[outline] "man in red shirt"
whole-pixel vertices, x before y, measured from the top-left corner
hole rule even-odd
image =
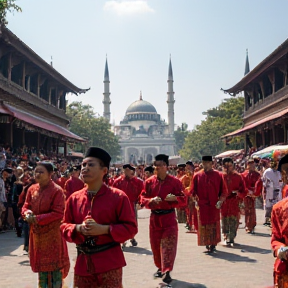
[[[64,191],[66,198],[67,200],[71,194],[72,195],[75,192],[80,190],[83,189],[84,185],[84,183],[83,181],[79,179],[81,169],[81,165],[77,165],[79,166],[72,166],[74,167],[70,168],[69,173],[71,173],[71,174],[70,178],[66,181],[64,187]]]
[[[149,228],[150,234],[150,242],[155,265],[158,269],[154,276],[156,278],[160,278],[164,277],[162,281],[169,284],[172,280],[170,274],[173,268],[177,250],[178,230],[178,226],[175,212],[175,208],[183,206],[186,204],[186,198],[183,192],[182,184],[179,179],[166,173],[169,165],[169,156],[164,154],[160,154],[155,157],[155,161],[154,165],[156,174],[145,180],[143,192],[141,194],[141,205],[148,209],[151,209],[150,224]]]
[[[81,174],[86,185],[83,189],[72,194],[67,201],[64,214],[63,222],[60,228],[66,241],[75,243],[78,251],[78,255],[76,261],[74,279],[74,286],[78,288],[94,287],[97,288],[104,287],[123,288],[122,283],[122,268],[126,265],[123,253],[120,244],[134,237],[137,232],[137,226],[134,213],[131,208],[127,195],[122,191],[118,189],[109,187],[103,183],[103,179],[108,172],[111,158],[109,154],[103,149],[95,147],[90,147],[86,153],[85,157],[82,163]]]
[[[234,245],[234,238],[236,237],[237,231],[239,224],[239,218],[240,210],[239,205],[243,200],[246,195],[246,189],[244,181],[242,177],[239,173],[234,170],[234,164],[232,158],[224,158],[223,162],[224,174],[223,172],[225,182],[227,186],[228,190],[228,195],[221,208],[222,224],[222,232],[227,245]]]
[[[124,164],[123,167],[124,171],[124,175],[121,176],[116,179],[113,184],[113,187],[117,188],[125,192],[128,197],[130,201],[131,206],[135,213],[135,217],[137,220],[137,214],[136,205],[139,201],[139,197],[142,191],[143,187],[143,181],[135,176],[134,177],[135,168],[129,164]],[[132,246],[137,246],[138,244],[137,242],[134,238],[129,241],[131,242]]]
[[[246,189],[248,190],[247,196],[244,198],[245,210],[245,216],[246,232],[250,234],[254,234],[254,229],[256,225],[256,217],[255,200],[260,194],[261,196],[263,186],[260,174],[256,171],[255,170],[255,163],[253,157],[248,160],[247,166],[247,170],[245,170],[242,174],[243,178],[245,182]]]
[[[203,156],[202,159],[203,169],[193,176],[191,194],[196,200],[199,208],[198,225],[197,236],[198,234],[198,246],[206,246],[207,252],[212,254],[216,249],[216,245],[221,241],[220,224],[220,209],[227,196],[227,188],[222,173],[212,168],[213,167],[212,156]]]
[[[274,266],[274,274],[273,272],[274,280],[274,287],[283,288],[287,287],[288,277],[288,271],[287,267],[288,259],[288,224],[287,220],[288,204],[288,198],[286,197],[280,201],[273,206],[272,211],[271,219],[272,227],[272,233],[271,244],[274,256],[276,258]],[[280,161],[278,165],[278,169],[281,173],[284,184],[287,180],[288,168],[288,155],[285,155]]]
[[[144,170],[145,180],[154,175],[154,170],[153,166],[146,166]]]

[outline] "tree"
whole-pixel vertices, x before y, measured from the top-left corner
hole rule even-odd
[[[178,154],[181,149],[182,149],[185,139],[189,133],[187,129],[188,129],[188,125],[186,123],[182,123],[181,126],[178,126],[176,131],[174,131],[174,136],[176,144],[176,153]]]
[[[14,12],[14,11],[18,12],[22,12],[22,9],[17,5],[15,3],[16,0],[0,0],[0,25],[2,24],[7,25],[7,23],[8,23],[6,18],[7,14],[7,12]]]
[[[115,162],[120,153],[120,146],[117,138],[111,130],[111,126],[109,122],[103,117],[101,117],[95,113],[92,106],[82,104],[82,102],[73,102],[67,106],[66,112],[68,116],[71,120],[70,124],[70,128],[71,132],[75,133],[83,138],[88,139],[88,144],[91,146],[95,146],[100,147],[106,150],[111,156]]]
[[[226,150],[239,149],[243,148],[244,142],[242,137],[237,137],[232,140],[228,147],[221,138],[224,135],[242,127],[242,121],[244,102],[244,97],[236,97],[232,98],[226,99],[218,106],[202,113],[206,115],[206,119],[202,121],[200,125],[197,125],[195,129],[188,133],[184,143],[183,147],[180,151],[180,155],[185,159],[191,159],[195,161],[201,160],[201,155],[216,155]]]

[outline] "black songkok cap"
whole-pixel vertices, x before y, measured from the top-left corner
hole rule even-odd
[[[144,170],[144,172],[149,171],[147,172],[153,173],[154,172],[154,168],[151,166],[147,166]]]
[[[46,170],[50,173],[54,171],[55,171],[55,169],[52,163],[48,162],[41,162],[37,163],[37,167],[39,165],[44,166]]]
[[[186,166],[186,164],[182,163],[181,164],[177,164],[177,167],[180,168],[185,168]]]
[[[85,155],[85,158],[90,157],[98,158],[99,159],[103,162],[104,166],[108,168],[109,169],[110,162],[111,160],[111,156],[103,149],[96,147],[90,147],[87,151]]]
[[[123,166],[123,170],[124,169],[128,168],[130,170],[135,171],[135,167],[131,166],[133,165],[128,164],[124,164]]]
[[[212,158],[212,156],[202,156],[202,161],[213,161]]]
[[[230,161],[233,165],[233,159],[229,157],[225,157],[227,158],[224,158],[222,162],[224,166],[225,163],[230,163]]]
[[[280,159],[278,166],[278,171],[282,172],[281,171],[281,167],[283,163],[284,164],[288,163],[288,154],[286,155]]]
[[[157,161],[161,161],[165,162],[168,167],[169,165],[169,156],[164,154],[159,154],[155,156],[155,160]]]
[[[194,167],[194,166],[193,162],[189,160],[189,161],[186,162],[186,165],[189,165]]]
[[[2,172],[4,172],[4,171],[10,174],[14,173],[13,172],[12,168],[6,167],[8,168],[3,169]]]

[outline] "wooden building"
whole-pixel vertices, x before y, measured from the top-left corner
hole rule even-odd
[[[9,145],[15,148],[25,145],[29,147],[34,147],[38,150],[43,149],[44,151],[58,153],[61,149],[66,154],[66,149],[67,143],[84,142],[86,141],[68,130],[69,120],[65,112],[66,108],[66,94],[69,93],[79,94],[88,91],[79,88],[70,82],[39,56],[6,27],[3,24],[0,28],[0,144]]]
[[[232,138],[239,135],[245,135],[246,141],[246,146],[260,148],[276,144],[287,143],[288,123],[288,80],[287,76],[288,68],[288,39],[253,69],[249,73],[248,53],[247,55],[245,73],[246,75],[236,84],[231,88],[224,90],[225,93],[235,96],[241,93],[245,98],[245,104],[243,118],[243,127],[233,132],[223,136],[228,142]]]

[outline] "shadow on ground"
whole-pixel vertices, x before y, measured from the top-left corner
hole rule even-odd
[[[17,264],[24,266],[30,266],[30,261],[29,260],[25,260],[20,262]]]
[[[243,262],[256,263],[257,261],[257,260],[249,258],[250,257],[242,256],[232,253],[228,252],[220,251],[217,250],[216,252],[211,254],[207,254],[207,256],[208,256],[221,259],[226,260],[230,262]]]
[[[254,246],[238,244],[236,244],[232,247],[229,248],[234,249],[241,249],[241,252],[246,253],[244,252],[254,253],[265,254],[269,254],[271,253],[271,249],[262,249],[258,247]]]
[[[252,237],[255,236],[267,237],[271,237],[272,236],[268,233],[262,233],[256,232],[253,234],[251,234]]]
[[[170,286],[166,286],[165,283],[160,283],[158,287],[161,288],[171,287],[174,288],[206,288],[208,287],[202,284],[196,283],[190,283],[182,281],[176,279],[172,279],[174,280],[170,283]]]
[[[131,246],[129,247],[125,247],[123,251],[129,253],[141,254],[152,255],[152,252],[150,250],[143,248],[139,247],[135,247]]]

